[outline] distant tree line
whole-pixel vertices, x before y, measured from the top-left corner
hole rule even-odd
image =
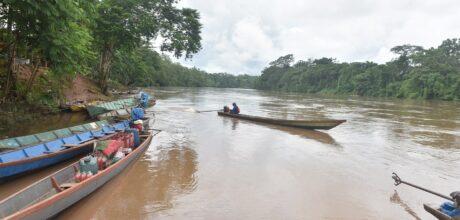
[[[126,51],[121,50],[116,53],[112,69],[111,79],[129,87],[140,86],[167,86],[190,87],[209,87],[232,88],[254,88],[257,76],[241,75],[236,76],[226,73],[215,73],[211,74],[196,68],[188,68],[172,61],[168,56],[162,55],[145,45],[134,50]]]
[[[310,59],[306,61],[301,60],[294,63],[294,58],[291,54],[283,56],[272,62],[262,72],[255,85],[256,89],[314,93],[351,94],[363,96],[410,98],[460,100],[460,39],[448,39],[436,48],[425,49],[419,46],[409,45],[396,46],[390,50],[397,54],[397,58],[384,64],[379,64],[371,62],[338,62],[333,58]]]

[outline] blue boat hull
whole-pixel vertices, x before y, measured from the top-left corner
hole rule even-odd
[[[46,157],[28,162],[16,164],[10,166],[0,167],[0,182],[2,182],[15,177],[22,174],[35,170],[40,169],[62,162],[70,159],[82,154],[89,154],[92,150],[92,145],[80,148],[75,150],[60,154],[57,154],[53,156]]]

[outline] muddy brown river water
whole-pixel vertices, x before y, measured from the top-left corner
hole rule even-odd
[[[264,92],[255,90],[202,88],[198,89],[169,88],[154,91],[158,104],[151,109],[155,114],[156,121],[151,127],[163,130],[154,140],[144,156],[106,185],[60,214],[57,219],[295,219],[434,219],[423,210],[422,203],[441,203],[442,199],[406,186],[394,187],[391,172],[397,172],[403,179],[445,194],[460,189],[460,104],[455,102],[345,98],[335,98],[289,93]],[[238,102],[243,114],[292,119],[346,119],[347,122],[329,131],[311,131],[260,124],[217,116],[215,112],[197,113],[193,110],[217,109],[234,101]],[[0,196],[4,197],[58,168],[54,167],[0,186]]]

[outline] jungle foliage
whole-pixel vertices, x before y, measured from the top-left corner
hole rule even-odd
[[[27,99],[37,81],[37,73],[41,69],[46,69],[47,75],[60,76],[66,76],[80,74],[92,76],[98,81],[102,91],[106,92],[116,54],[119,59],[123,57],[134,58],[143,45],[155,40],[160,42],[160,50],[169,52],[176,56],[189,58],[201,49],[201,26],[199,14],[196,10],[188,8],[179,8],[176,0],[49,0],[45,1],[27,0],[20,1],[14,0],[2,0],[0,4],[0,70],[0,102],[20,100]],[[19,79],[18,69],[21,64],[30,65],[33,72],[27,76],[28,82]],[[133,68],[129,63],[117,65]]]
[[[78,74],[90,76],[97,80],[103,91],[107,91],[109,81],[118,82],[128,86],[175,86],[198,87],[237,87],[312,93],[348,94],[366,96],[455,100],[460,100],[460,39],[446,39],[439,47],[426,49],[415,45],[402,45],[391,49],[399,57],[383,65],[372,62],[339,62],[332,58],[309,59],[295,62],[294,56],[289,54],[270,62],[259,77],[246,75],[235,76],[227,73],[210,74],[196,68],[188,68],[172,61],[169,57],[160,54],[149,46],[154,42],[159,42],[158,50],[167,52],[176,57],[190,58],[201,49],[201,30],[200,15],[196,10],[188,8],[178,8],[176,0],[49,0],[45,1],[27,0],[2,0],[0,6],[0,102],[14,102],[18,100],[41,100],[46,98],[47,105],[56,100],[62,88],[59,79]],[[29,61],[27,74],[18,75],[18,62]]]
[[[333,58],[310,59],[306,61],[301,60],[294,63],[294,58],[291,54],[283,56],[272,62],[263,71],[256,83],[257,89],[315,93],[351,94],[363,96],[410,98],[460,100],[460,39],[448,39],[436,48],[425,49],[419,46],[409,45],[396,46],[390,50],[397,54],[397,58],[384,64],[379,64],[371,62],[338,62]]]
[[[191,87],[198,87],[247,88],[254,88],[257,76],[241,75],[236,76],[226,73],[220,73],[210,74],[196,68],[188,68],[172,61],[168,56],[162,55],[145,45],[129,51],[120,50],[115,55],[112,71],[112,79],[130,87],[139,86],[168,86]]]

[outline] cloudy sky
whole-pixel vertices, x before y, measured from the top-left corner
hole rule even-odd
[[[234,74],[245,74],[258,75],[268,63],[282,55],[292,53],[297,60],[305,60],[309,58],[332,57],[342,61],[364,61],[368,60],[381,63],[391,60],[394,56],[389,52],[392,46],[409,43],[423,46],[427,48],[439,45],[446,38],[460,37],[460,0],[299,0],[182,0],[179,6],[194,8],[200,12],[203,26],[202,35],[202,43],[203,49],[190,60],[179,59],[178,61],[189,67],[195,66],[208,72],[226,72]]]

